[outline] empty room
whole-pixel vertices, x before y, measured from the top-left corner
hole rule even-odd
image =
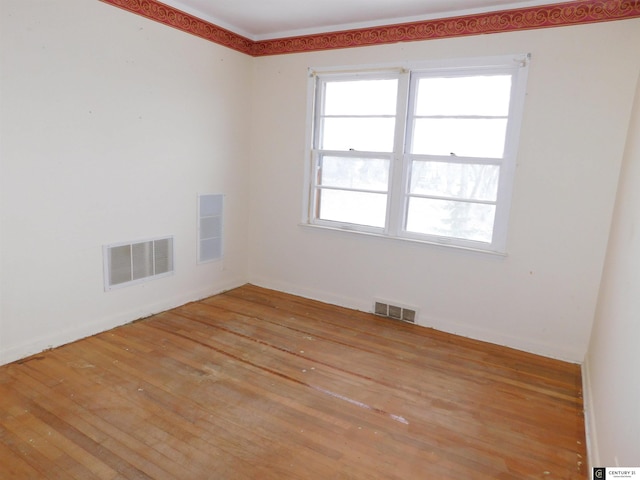
[[[640,475],[640,274],[640,5],[638,1],[369,0],[318,2],[296,0],[0,0],[0,479],[580,479]]]

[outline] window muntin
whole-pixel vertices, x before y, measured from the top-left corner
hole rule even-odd
[[[470,61],[468,65],[460,64],[446,67],[431,65],[382,71],[371,69],[360,72],[314,72],[313,87],[314,103],[310,143],[312,164],[309,185],[310,193],[305,223],[496,252],[505,252],[506,230],[515,159],[516,146],[525,88],[527,56],[521,55]]]

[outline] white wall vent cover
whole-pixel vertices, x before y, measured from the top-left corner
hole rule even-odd
[[[198,198],[198,263],[202,263],[221,259],[223,255],[223,203],[224,195],[220,194],[200,194]]]
[[[103,247],[105,291],[173,274],[174,269],[173,254],[173,236],[142,241],[112,244]]]

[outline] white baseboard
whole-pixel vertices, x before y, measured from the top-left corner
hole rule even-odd
[[[190,302],[199,300],[245,284],[245,281],[231,281],[196,291],[166,299],[159,302],[138,307],[134,310],[123,312],[76,326],[32,338],[28,342],[10,347],[5,350],[0,350],[0,365],[7,364],[38,353],[112,329],[151,315],[172,309]]]
[[[515,349],[571,363],[578,364],[582,363],[583,352],[567,349],[565,344],[545,344],[525,338],[506,335],[504,333],[486,329],[470,324],[435,318],[431,318],[420,315],[416,324],[440,331]],[[254,285],[276,290],[331,304],[366,312],[372,312],[374,302],[339,295],[334,293],[267,279],[258,277],[254,277],[249,280]]]
[[[354,298],[340,295],[322,290],[319,290],[298,285],[292,284],[286,282],[274,281],[261,278],[251,278],[249,283],[259,287],[278,291],[329,304],[365,312],[371,312],[373,304],[369,303],[365,304]]]
[[[584,408],[585,433],[586,439],[587,461],[588,471],[591,472],[594,466],[601,466],[601,464],[597,440],[595,413],[593,406],[593,396],[590,377],[589,364],[587,360],[582,365],[583,404]]]

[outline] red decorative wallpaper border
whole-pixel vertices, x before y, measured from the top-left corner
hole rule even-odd
[[[99,0],[105,3],[110,4],[128,11],[197,36],[232,49],[251,55],[251,51],[255,42],[247,38],[169,6],[154,0]]]
[[[640,0],[583,0],[558,4],[440,19],[338,32],[260,41],[253,44],[250,54],[257,56],[302,52],[384,44],[505,32],[609,21],[640,17]]]
[[[515,31],[593,23],[627,19],[640,17],[640,0],[579,0],[556,4],[407,23],[285,38],[257,41],[244,37],[154,0],[100,0],[102,1],[252,56],[263,56],[377,45]]]

